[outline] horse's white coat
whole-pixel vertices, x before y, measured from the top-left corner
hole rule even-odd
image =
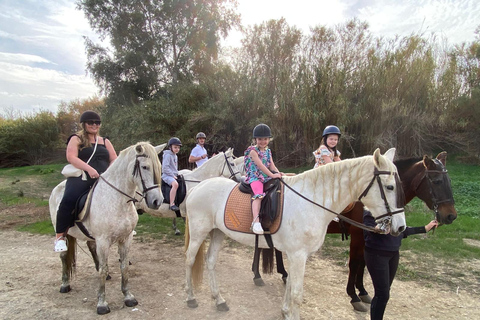
[[[99,265],[99,285],[97,311],[101,308],[108,310],[108,304],[105,300],[105,280],[108,272],[107,259],[111,245],[117,242],[121,260],[122,282],[125,303],[134,301],[134,297],[128,290],[128,250],[133,237],[132,233],[138,221],[138,215],[132,202],[128,202],[129,198],[112,188],[101,177],[94,191],[89,214],[83,223],[89,232],[95,239]],[[131,197],[135,196],[135,189],[144,190],[140,174],[133,175],[135,163],[138,160],[143,182],[147,188],[155,185],[154,181],[161,181],[161,165],[154,147],[147,143],[139,143],[120,152],[119,156],[101,176],[111,184]],[[66,181],[63,181],[53,189],[50,197],[49,204],[52,223],[56,226],[56,217],[58,208],[64,193]],[[153,188],[146,193],[146,202],[151,208],[156,208],[163,202],[163,197],[159,188]],[[75,226],[68,229],[68,235],[80,240],[91,241]],[[63,286],[69,287],[69,277],[65,273],[65,252],[61,257],[64,264]]]
[[[185,203],[191,190],[195,187],[199,185],[199,183],[207,179],[215,177],[224,177],[228,178],[232,176],[229,166],[235,174],[234,177],[239,181],[241,177],[240,172],[236,168],[233,162],[233,149],[229,148],[225,153],[221,152],[210,159],[200,167],[192,171],[188,170],[180,170],[178,174],[182,174],[186,182],[186,186],[187,194],[184,201],[180,206],[180,210],[183,216],[185,216]],[[143,200],[138,206],[148,213],[156,216],[167,217],[176,217],[175,213],[169,209],[169,204],[164,203],[157,209],[153,210],[145,207]]]
[[[272,237],[274,245],[277,249],[286,253],[290,268],[282,310],[286,319],[299,319],[299,308],[302,302],[304,272],[307,257],[318,250],[323,243],[328,225],[334,217],[333,214],[306,201],[285,187],[283,219],[281,227]],[[210,232],[211,241],[206,260],[212,295],[216,301],[217,306],[224,304],[225,300],[221,297],[215,275],[215,265],[224,235],[246,245],[254,246],[255,235],[231,231],[224,226],[224,208],[230,192],[236,186],[235,182],[224,179],[214,178],[203,182],[192,191],[186,202],[189,234],[190,238],[186,255],[187,301],[195,301],[192,285],[193,264],[198,250]],[[382,171],[398,172],[392,161],[396,149],[390,149],[383,157],[377,148],[373,156],[369,156],[337,162],[307,171],[294,177],[283,177],[284,181],[303,196],[336,212],[340,212],[350,203],[356,200],[366,188],[372,179],[375,167]],[[386,213],[384,201],[380,197],[379,185],[375,183],[362,201],[371,211],[375,217]],[[383,187],[392,211],[396,211],[396,191]],[[394,215],[392,229],[396,230],[405,225],[404,213]],[[380,176],[383,186],[390,185],[396,186],[393,174]],[[259,247],[267,247],[264,237],[259,237]]]

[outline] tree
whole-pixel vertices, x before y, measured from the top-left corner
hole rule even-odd
[[[163,93],[162,88],[167,84],[174,84],[181,80],[194,81],[200,73],[206,70],[217,56],[220,37],[226,37],[230,29],[239,24],[239,15],[233,12],[237,5],[237,0],[142,0],[138,1],[124,0],[80,0],[77,6],[85,12],[92,28],[98,32],[102,38],[110,40],[110,48],[103,47],[86,38],[86,46],[88,58],[87,68],[93,75],[96,82],[109,97],[122,104],[129,104],[151,99]]]

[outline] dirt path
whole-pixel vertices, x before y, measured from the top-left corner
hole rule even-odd
[[[218,279],[222,293],[230,308],[229,312],[223,313],[217,312],[211,299],[206,276],[201,291],[197,290],[198,309],[190,309],[186,306],[184,288],[184,263],[182,247],[155,241],[144,242],[137,236],[131,249],[130,286],[140,304],[135,308],[123,307],[120,285],[120,272],[118,267],[116,249],[110,255],[112,280],[107,283],[107,298],[112,312],[101,319],[244,319],[280,319],[284,286],[279,275],[264,276],[267,286],[259,288],[254,286],[250,270],[252,253],[246,247],[234,248],[226,246],[222,251],[217,265]],[[52,237],[27,234],[3,229],[0,234],[0,319],[64,319],[75,320],[100,319],[96,314],[96,288],[97,278],[91,258],[80,249],[78,253],[77,273],[72,283],[72,291],[67,294],[58,293],[61,282],[61,266],[58,254],[52,253]],[[427,287],[411,282],[395,281],[385,319],[480,319],[479,297],[462,292],[449,292],[432,284]],[[344,291],[348,268],[338,266],[316,254],[307,263],[304,291],[304,302],[301,309],[301,319],[369,319],[368,313],[354,312]],[[367,274],[367,290],[373,291]],[[86,251],[86,247],[82,242],[81,247]]]

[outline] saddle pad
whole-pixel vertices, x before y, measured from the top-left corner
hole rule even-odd
[[[91,202],[91,198],[96,185],[96,182],[95,185],[86,193],[82,196],[82,198],[85,197],[85,201],[83,202],[82,207],[80,212],[77,212],[77,216],[75,222],[79,221],[82,222],[86,219],[89,213],[89,210]]]
[[[230,193],[225,207],[224,220],[225,225],[229,230],[252,234],[254,233],[250,229],[252,222],[251,195],[244,193],[239,190],[239,184],[236,185]],[[280,189],[280,202],[278,206],[277,216],[273,222],[270,230],[270,234],[273,234],[277,232],[281,224],[283,211],[283,184]]]

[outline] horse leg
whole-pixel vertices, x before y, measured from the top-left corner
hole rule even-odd
[[[209,276],[209,280],[211,291],[212,296],[216,302],[216,306],[218,311],[228,311],[229,309],[224,299],[221,295],[219,289],[216,279],[215,267],[224,237],[224,233],[217,229],[215,229],[210,232],[211,242],[208,249],[206,260],[207,269]]]
[[[354,261],[354,264],[349,271],[354,273],[355,277],[351,279],[355,283],[355,287],[359,290],[359,294],[358,298],[363,302],[366,303],[371,303],[371,298],[365,288],[364,289],[363,278],[365,266],[364,253],[365,243],[362,230],[358,228],[351,228],[352,232],[351,233],[350,259]],[[362,309],[368,309],[364,305]],[[353,307],[357,310],[357,308]],[[366,312],[367,310],[363,311]]]
[[[94,261],[97,272],[99,271],[99,264],[98,257],[96,251],[96,245],[95,241],[87,241],[87,246],[91,254]],[[111,277],[108,273],[106,280],[110,280],[111,278]]]
[[[105,285],[106,279],[108,272],[108,257],[110,244],[105,241],[100,241],[96,240],[96,250],[99,262],[99,271],[98,269],[99,277],[99,285],[97,293],[97,300],[98,298],[97,307],[97,314],[106,314],[110,312],[110,309],[106,301],[105,296]]]
[[[62,263],[62,284],[60,290],[61,293],[66,293],[71,291],[70,281],[71,275],[75,272],[76,258],[76,238],[71,236],[67,235],[67,251],[61,252],[60,256]]]
[[[138,303],[133,294],[130,293],[128,285],[128,270],[129,266],[128,255],[129,249],[133,236],[131,233],[123,243],[119,241],[118,247],[118,251],[120,258],[120,265],[122,278],[121,289],[124,296],[124,304],[128,307],[132,307],[137,305]]]
[[[186,285],[185,289],[187,294],[187,306],[191,308],[199,307],[193,292],[193,282],[201,282],[201,278],[203,274],[204,252],[203,254],[204,246],[204,240],[209,232],[199,235],[190,234],[189,229],[189,224],[187,219],[185,235],[186,241],[185,266],[186,264]]]
[[[370,297],[368,293],[364,287],[363,282],[365,266],[365,261],[363,257],[358,267],[357,273],[357,277],[356,286],[359,291],[359,296],[363,303],[371,304],[372,300],[371,295]]]
[[[307,255],[300,252],[297,252],[292,255],[288,255],[289,262],[290,268],[290,276],[288,277],[286,289],[283,304],[282,311],[284,319],[293,320],[300,320],[300,307],[303,301],[303,286],[305,271],[305,267]]]
[[[256,235],[255,242],[254,258],[252,264],[252,270],[254,274],[254,276],[253,280],[256,286],[264,286],[265,284],[260,275],[259,270],[260,254],[262,250],[261,248],[258,248],[258,235]]]
[[[172,226],[174,231],[175,229],[175,235],[181,235],[181,233],[179,229],[177,228],[176,219],[177,218],[173,218]],[[181,213],[178,209],[176,212],[175,210],[176,216],[177,217],[182,217],[181,214]]]
[[[282,279],[285,285],[287,282],[288,274],[284,267],[283,258],[282,252],[276,249],[275,250],[275,254],[277,266],[277,273],[281,273],[282,275]]]

